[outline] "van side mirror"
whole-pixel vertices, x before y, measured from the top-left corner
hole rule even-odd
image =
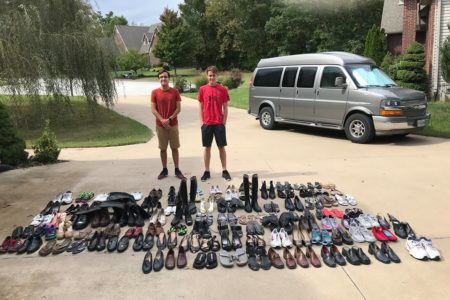
[[[340,87],[345,88],[347,87],[347,83],[345,82],[345,78],[343,77],[336,77],[335,80],[335,87]]]

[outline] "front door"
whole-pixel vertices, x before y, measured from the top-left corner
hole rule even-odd
[[[317,73],[318,67],[301,67],[298,77],[297,84],[296,93],[294,101],[294,119],[299,120],[310,121],[314,121],[314,104],[316,96],[315,82]]]

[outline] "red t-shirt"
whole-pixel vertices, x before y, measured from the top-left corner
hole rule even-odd
[[[205,124],[212,125],[223,124],[223,103],[224,103],[230,100],[229,95],[227,89],[220,84],[212,86],[208,84],[200,87],[198,95],[198,100],[203,103],[203,123]]]
[[[156,104],[156,108],[159,114],[161,115],[163,119],[167,119],[173,114],[176,109],[176,102],[181,100],[180,94],[179,94],[178,90],[174,88],[170,88],[165,91],[160,88],[153,90],[151,94],[151,102]],[[172,119],[170,124],[173,126],[178,124],[177,116]],[[157,118],[155,123],[159,126],[162,126],[162,124]]]

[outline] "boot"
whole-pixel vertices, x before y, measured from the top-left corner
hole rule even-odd
[[[251,213],[252,211],[252,206],[250,200],[249,182],[249,178],[247,174],[245,174],[244,173],[243,178],[244,197],[245,204],[244,208],[247,213]]]
[[[178,225],[182,220],[183,218],[183,204],[178,193],[177,198],[177,200],[175,216],[171,222],[171,225],[174,226]]]
[[[186,179],[182,179],[180,184],[179,191],[179,197],[183,205],[183,208],[188,206],[188,201],[187,188],[187,184]]]
[[[193,222],[190,210],[188,205],[187,204],[184,208],[184,210],[185,222],[187,226],[192,226],[193,224]],[[190,203],[192,203],[191,201]]]
[[[190,184],[189,203],[189,209],[190,214],[195,214],[197,213],[197,209],[195,204],[195,200],[197,191],[197,181],[196,176],[192,176],[190,179]],[[192,222],[192,217],[191,220]]]
[[[271,199],[275,199],[276,197],[275,188],[273,184],[273,181],[270,181],[269,194],[269,198]]]
[[[268,193],[266,185],[266,181],[263,181],[261,189],[261,197],[266,200],[267,198],[268,200],[269,195],[268,197]]]
[[[252,177],[252,198],[251,205],[254,211],[260,213],[258,212],[262,212],[262,211],[257,201],[258,195],[258,175],[256,174],[255,173]]]

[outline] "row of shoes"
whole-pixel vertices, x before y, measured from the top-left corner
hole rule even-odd
[[[175,252],[173,248],[169,249],[165,258],[163,252],[160,248],[157,251],[154,259],[150,249],[146,253],[142,265],[142,270],[144,274],[148,274],[152,271],[159,272],[165,266],[169,270],[175,269],[175,265],[178,268],[185,268],[187,264],[187,257],[184,248],[180,246],[176,258],[175,257]]]
[[[30,254],[36,252],[41,246],[43,242],[40,233],[36,234],[33,226],[29,226],[24,229],[20,226],[14,229],[12,233],[3,240],[0,249],[0,254],[10,253],[14,253],[21,254],[26,253]]]

